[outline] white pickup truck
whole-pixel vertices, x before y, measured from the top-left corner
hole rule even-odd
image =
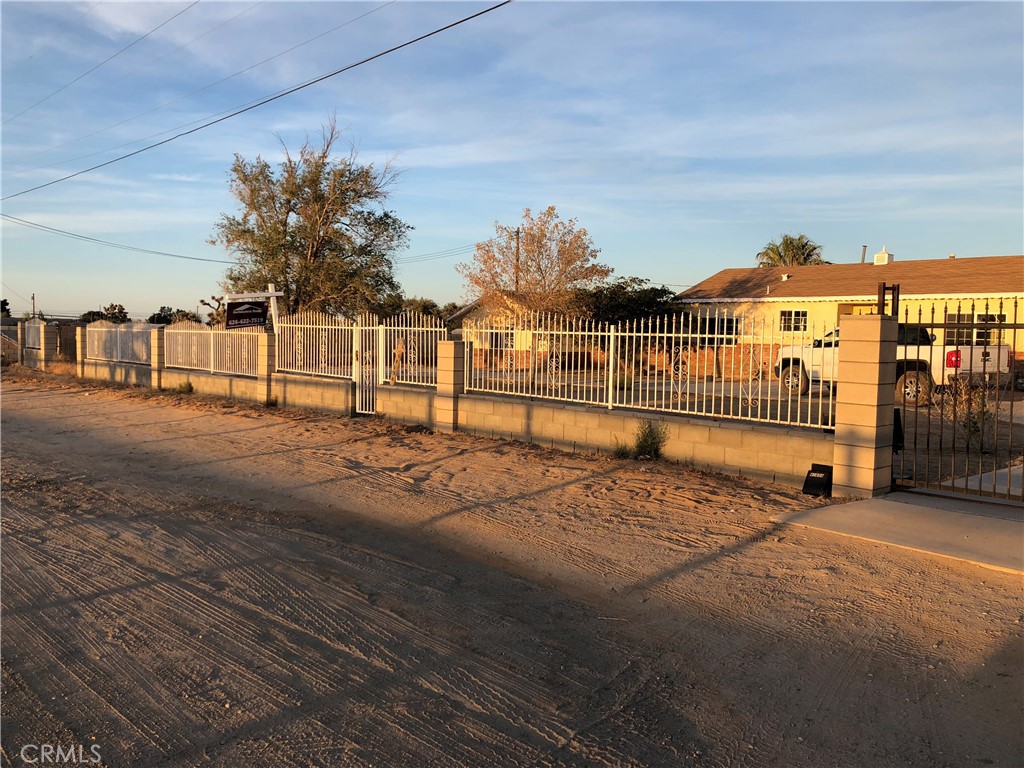
[[[923,405],[929,402],[934,390],[958,378],[965,378],[978,383],[1010,383],[1010,347],[1003,345],[973,346],[944,346],[935,344],[935,337],[927,327],[900,323],[898,327],[896,404]],[[808,346],[782,346],[776,357],[774,371],[780,379],[784,392],[794,396],[807,393],[812,382],[835,386],[838,367],[839,328]]]

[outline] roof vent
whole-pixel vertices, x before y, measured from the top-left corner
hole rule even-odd
[[[784,281],[788,281],[789,278],[790,280],[791,275],[787,273],[783,273],[781,276],[781,280]]]
[[[952,260],[956,258],[956,254],[954,253],[950,253],[949,255],[949,259]]]
[[[874,254],[873,261],[874,265],[886,265],[894,261],[895,259],[894,255],[886,250],[884,245],[882,251]]]

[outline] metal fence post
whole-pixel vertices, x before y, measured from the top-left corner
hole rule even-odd
[[[607,408],[612,410],[614,402],[614,386],[615,370],[617,366],[617,325],[612,325],[609,329],[609,345],[607,357],[606,383],[607,389]]]
[[[383,385],[387,379],[387,374],[386,370],[387,366],[386,353],[386,336],[385,327],[382,323],[378,325],[377,350],[377,385]]]

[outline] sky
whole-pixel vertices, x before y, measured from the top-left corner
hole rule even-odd
[[[455,264],[470,260],[473,244],[493,236],[495,221],[510,225],[550,205],[587,230],[616,277],[637,276],[679,291],[725,268],[754,266],[756,252],[785,233],[809,235],[832,263],[855,262],[886,247],[898,260],[1024,254],[1024,3],[926,2],[517,2],[232,118],[95,170],[64,179],[451,24],[494,4],[422,2],[48,2],[0,2],[2,69],[2,292],[17,317],[33,307],[51,315],[75,315],[116,302],[143,318],[165,305],[195,310],[200,299],[215,295],[232,254],[208,242],[221,215],[238,213],[227,176],[235,154],[279,162],[283,145],[295,151],[333,116],[362,163],[392,163],[401,172],[386,206],[413,228],[407,247],[396,255],[396,273],[406,295],[448,302],[468,298]],[[135,248],[191,257],[171,258],[58,235],[23,222]]]

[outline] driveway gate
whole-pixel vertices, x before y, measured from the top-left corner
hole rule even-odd
[[[894,484],[902,489],[923,488],[952,493],[1024,501],[1024,344],[1024,317],[1018,316],[1019,300],[1001,302],[936,306],[929,311],[906,312],[901,319],[897,366],[896,410],[903,429],[903,447],[894,458]]]

